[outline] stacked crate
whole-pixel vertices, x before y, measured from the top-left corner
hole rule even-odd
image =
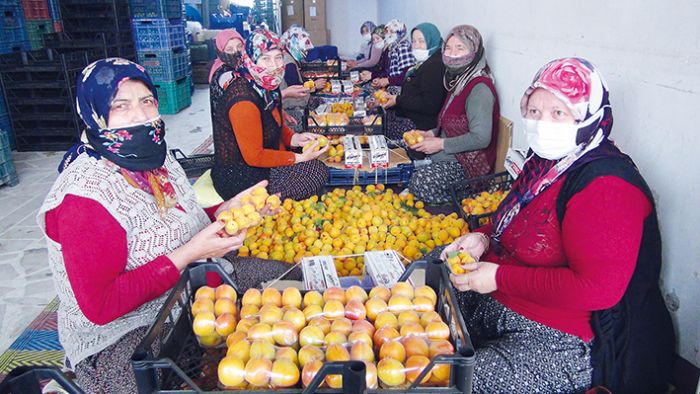
[[[88,64],[105,56],[100,48],[90,51],[76,51],[68,50],[61,52],[54,49],[8,54],[0,57],[0,81],[4,90],[7,109],[18,151],[56,151],[65,150],[78,141],[83,125],[75,108],[75,87],[78,75]]]
[[[60,13],[59,0],[48,0],[50,17],[53,23],[53,27],[55,32],[62,32],[63,28]]]
[[[17,52],[28,49],[28,45],[25,28],[25,19],[20,0],[0,0],[0,54],[4,54],[8,53]]]
[[[144,66],[158,90],[159,110],[161,114],[174,114],[191,105],[192,69],[189,50],[186,45],[185,24],[183,17],[181,0],[131,0],[131,6],[133,17],[133,28],[136,45],[138,63]]]
[[[48,0],[21,0],[25,21],[25,28],[30,50],[36,50],[44,47],[44,35],[52,33],[54,31],[49,8]]]

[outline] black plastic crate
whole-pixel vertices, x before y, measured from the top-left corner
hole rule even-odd
[[[309,132],[324,135],[372,135],[385,134],[386,126],[386,113],[381,107],[377,107],[373,110],[367,110],[367,116],[376,116],[371,124],[367,125],[362,124],[360,119],[354,118],[350,118],[350,124],[341,126],[331,126],[319,124],[311,115],[308,108],[304,109],[303,127]]]
[[[512,186],[513,180],[509,173],[505,171],[498,173],[465,180],[451,185],[451,194],[454,207],[465,220],[469,226],[471,231],[491,222],[491,217],[493,211],[486,212],[476,215],[466,213],[462,207],[462,200],[466,198],[473,198],[483,192],[493,193],[497,191],[501,191],[505,192],[510,190]]]
[[[32,366],[15,367],[0,384],[0,393],[5,394],[13,393],[34,394],[42,394],[41,381],[54,380],[67,394],[82,394],[86,393],[56,367]]]
[[[342,70],[342,61],[338,58],[334,59],[330,59],[326,61],[322,61],[306,63],[301,63],[300,71],[304,79],[331,78],[340,78]]]
[[[226,349],[221,347],[207,350],[200,347],[192,330],[191,302],[197,289],[207,283],[207,274],[212,273],[221,278],[223,282],[236,287],[231,279],[218,264],[198,263],[190,266],[183,274],[169,295],[143,341],[136,348],[132,358],[139,393],[206,393],[218,391],[216,371],[219,360],[225,355]],[[425,369],[426,373],[439,363],[452,365],[449,387],[414,387],[422,380],[424,375],[418,377],[415,384],[406,389],[387,389],[365,390],[365,367],[363,363],[354,362],[326,363],[307,389],[295,388],[275,390],[280,393],[314,393],[326,376],[342,373],[345,381],[355,383],[345,385],[342,390],[323,389],[323,392],[336,393],[471,393],[475,354],[472,342],[469,336],[444,264],[437,259],[429,262],[418,261],[411,264],[400,280],[405,281],[415,269],[425,268],[426,284],[433,288],[438,296],[436,310],[451,329],[451,341],[456,351],[455,355],[449,356],[445,355],[436,357]],[[266,393],[270,391],[237,391],[229,393]],[[160,344],[160,351],[156,354],[151,350],[154,343]]]
[[[206,171],[214,166],[215,158],[214,154],[200,154],[187,156],[179,149],[171,149],[171,153],[173,156],[183,168],[188,178],[192,178],[201,176]]]
[[[371,171],[367,171],[351,169],[347,169],[329,168],[329,178],[326,185],[332,187],[339,186],[369,185],[373,184],[398,185],[407,185],[410,181],[414,168],[413,164],[400,164],[394,168],[384,169],[375,169]]]

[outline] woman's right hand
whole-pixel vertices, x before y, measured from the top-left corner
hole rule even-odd
[[[203,259],[221,257],[229,253],[237,250],[242,246],[246,236],[246,231],[244,230],[233,236],[229,237],[223,237],[219,234],[223,232],[225,225],[222,221],[216,221],[211,224],[199,232],[186,243],[172,252],[167,256],[180,271],[184,270],[190,263]]]
[[[489,237],[481,233],[469,233],[456,239],[441,252],[440,259],[445,261],[450,253],[455,252],[463,252],[468,254],[478,261],[489,247]]]
[[[372,73],[369,71],[365,70],[360,73],[360,79],[364,82],[370,81],[372,78]]]
[[[295,163],[299,163],[314,160],[316,159],[328,150],[331,144],[328,144],[323,148],[317,151],[314,149],[318,146],[319,142],[315,141],[312,146],[308,148],[305,152],[295,154],[296,159]]]
[[[309,90],[302,85],[293,85],[295,86],[290,86],[282,90],[282,98],[303,98],[309,95]]]

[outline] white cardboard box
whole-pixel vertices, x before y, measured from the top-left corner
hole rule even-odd
[[[353,93],[354,87],[353,83],[351,81],[347,80],[342,80],[342,85],[344,93],[352,95],[351,94]]]
[[[369,156],[371,168],[383,168],[388,167],[389,163],[389,150],[386,141],[385,137],[382,135],[373,135],[369,136],[370,158]]]
[[[301,264],[304,286],[306,290],[323,290],[330,287],[340,287],[340,282],[332,256],[314,256],[301,259]]]
[[[361,168],[363,161],[363,154],[359,140],[355,137],[348,135],[343,138],[345,166],[347,168]]]
[[[381,286],[390,287],[394,285],[405,271],[405,268],[400,258],[396,252],[392,250],[380,251],[364,252],[364,258],[365,270],[374,282],[376,286]]]

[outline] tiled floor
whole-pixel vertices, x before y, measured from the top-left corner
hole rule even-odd
[[[43,235],[36,224],[35,217],[45,196],[51,187],[57,175],[56,169],[63,152],[13,152],[13,158],[21,182],[15,187],[0,186],[0,333],[0,353],[6,350],[21,332],[55,296],[55,292],[47,262],[47,252]],[[208,89],[197,88],[194,93],[192,106],[175,115],[163,116],[166,126],[166,138],[170,148],[178,148],[188,155],[211,135],[211,125]]]

